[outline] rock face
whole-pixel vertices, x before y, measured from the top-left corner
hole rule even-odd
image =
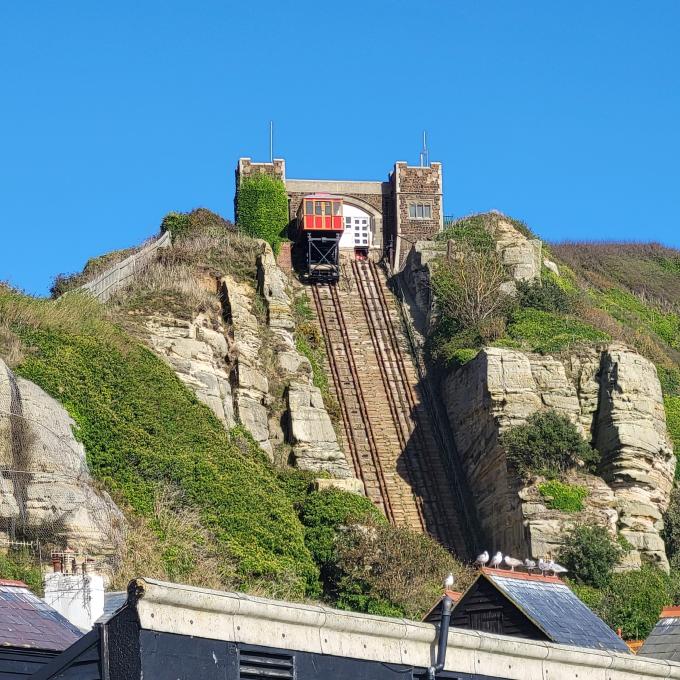
[[[602,480],[591,475],[582,476],[590,490],[585,512],[589,520],[614,528],[634,546],[626,563],[635,567],[643,559],[668,569],[668,563],[659,533],[662,528],[661,514],[668,505],[675,461],[668,439],[660,385],[653,364],[622,345],[615,344],[590,350],[564,360],[502,348],[486,348],[473,360],[447,377],[443,385],[443,396],[469,485],[474,493],[478,513],[489,545],[507,552],[540,556],[560,545],[566,525],[584,518],[547,512],[534,487],[522,487],[508,467],[506,455],[497,438],[505,429],[525,422],[528,416],[541,409],[551,408],[569,417],[602,454]]]
[[[72,428],[74,422],[60,404],[33,383],[15,376],[0,359],[0,464],[4,471],[0,480],[0,538],[16,540],[40,540],[87,553],[93,556],[113,556],[119,551],[124,531],[124,518],[107,493],[96,489],[87,469],[84,447],[73,437]]]
[[[542,242],[538,239],[529,239],[520,232],[508,221],[500,217],[492,227],[491,231],[496,243],[496,249],[500,256],[503,263],[508,269],[514,281],[528,281],[540,278],[542,259]]]
[[[295,465],[301,469],[328,473],[339,478],[351,478],[352,473],[338,442],[331,420],[325,408],[320,391],[312,382],[312,368],[307,358],[297,352],[294,335],[295,325],[292,312],[292,301],[288,292],[289,284],[286,276],[278,266],[269,245],[264,243],[262,252],[258,257],[258,283],[267,311],[267,322],[273,336],[273,347],[277,360],[278,368],[288,386],[286,390],[286,400],[287,410],[284,416],[286,427],[286,439],[291,446]]]
[[[181,380],[194,391],[199,400],[208,405],[228,429],[241,422],[272,460],[278,445],[290,445],[294,465],[302,469],[329,473],[342,479],[352,476],[318,389],[313,385],[311,364],[295,347],[295,328],[288,279],[278,266],[268,244],[261,242],[261,251],[257,258],[258,276],[257,287],[228,275],[205,283],[219,295],[221,311],[206,312],[189,321],[166,316],[147,317],[145,324],[148,343],[173,369]],[[254,313],[258,292],[265,307],[266,324]]]
[[[182,381],[194,391],[199,400],[208,405],[218,418],[228,427],[232,427],[235,423],[232,401],[232,392],[228,372],[227,358],[229,351],[221,320],[213,318],[206,314],[201,314],[192,321],[160,316],[150,317],[146,323],[150,343],[153,350],[167,361]]]

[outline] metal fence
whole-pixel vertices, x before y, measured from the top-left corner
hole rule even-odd
[[[105,302],[119,290],[124,287],[140,272],[148,266],[158,249],[171,246],[171,233],[167,230],[161,237],[125,259],[108,269],[91,281],[83,285],[80,289],[87,291],[101,302]]]

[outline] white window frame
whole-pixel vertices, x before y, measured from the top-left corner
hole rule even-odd
[[[410,202],[408,205],[408,214],[410,220],[432,220],[432,204],[428,202],[422,202]]]

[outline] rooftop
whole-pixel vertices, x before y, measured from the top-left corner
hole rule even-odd
[[[28,590],[27,585],[20,581],[0,580],[0,646],[41,650],[62,651],[79,639],[83,634],[59,613]]]
[[[650,634],[643,644],[638,653],[641,656],[674,661],[680,661],[680,607],[667,607],[662,610],[659,620]]]

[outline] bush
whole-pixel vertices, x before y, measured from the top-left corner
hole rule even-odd
[[[509,429],[501,435],[501,443],[506,449],[508,463],[522,479],[528,480],[534,475],[554,477],[583,463],[589,468],[594,468],[599,461],[599,454],[584,439],[576,427],[567,417],[550,410],[543,410],[535,413],[527,419],[526,423]]]
[[[472,574],[431,537],[407,529],[373,521],[351,526],[344,530],[336,545],[338,558],[337,607],[387,616],[404,616],[419,620],[441,596],[443,580],[449,572],[455,573],[457,589],[464,589],[472,581]]]
[[[190,232],[191,226],[189,215],[186,213],[170,212],[162,219],[160,230],[163,235],[167,230],[171,232],[173,238],[181,238],[185,236]]]
[[[662,534],[668,557],[672,567],[676,568],[680,568],[680,488],[677,487],[672,490],[669,505],[663,517],[664,527]]]
[[[0,554],[0,578],[3,579],[23,581],[28,587],[31,592],[40,597],[43,595],[43,581],[41,569],[29,555],[21,551],[10,550],[7,554]]]
[[[271,584],[289,583],[287,596],[296,597],[318,593],[318,571],[304,543],[303,529],[274,472],[257,446],[239,429],[228,434],[209,408],[200,403],[159,358],[133,341],[121,341],[118,347],[98,336],[68,334],[62,331],[23,328],[20,335],[36,351],[17,370],[63,403],[76,422],[76,434],[85,446],[91,472],[139,514],[152,517],[159,486],[169,486],[178,490],[191,508],[198,509],[203,526],[213,534],[225,562],[236,562],[239,587],[248,588],[266,582],[271,593]]]
[[[282,181],[265,174],[259,174],[242,180],[238,189],[237,213],[236,218],[239,229],[253,237],[263,239],[269,243],[276,253],[288,224],[288,200],[285,186]]]
[[[548,508],[570,513],[583,510],[583,502],[589,493],[587,487],[579,485],[573,485],[555,480],[551,480],[538,485],[538,489],[541,496],[546,499]]]
[[[439,262],[434,271],[432,283],[436,304],[441,316],[460,330],[475,328],[480,329],[481,325],[496,317],[503,317],[513,304],[512,298],[503,292],[502,285],[508,276],[496,252],[480,253],[467,249],[461,257]]]
[[[574,318],[535,309],[520,309],[512,313],[508,327],[508,333],[511,338],[520,342],[530,350],[541,353],[557,352],[566,350],[580,343],[590,343],[605,342],[611,339],[609,335],[597,329]]]
[[[320,567],[323,580],[328,589],[332,590],[335,564],[337,560],[336,549],[336,542],[339,532],[344,525],[371,517],[378,523],[383,517],[367,497],[334,489],[311,492],[301,506],[300,518],[305,528],[305,543],[313,558]]]
[[[571,309],[571,302],[569,297],[565,291],[554,281],[550,279],[545,279],[542,281],[521,281],[517,282],[517,300],[520,307],[537,309],[548,312],[553,312],[568,313]]]
[[[436,236],[437,240],[442,241],[454,240],[467,249],[471,249],[477,252],[490,252],[495,249],[495,242],[490,230],[491,225],[489,221],[489,216],[483,214],[466,217],[454,222],[445,224],[445,229]]]
[[[662,608],[678,602],[680,594],[680,579],[676,571],[668,575],[651,565],[644,565],[642,569],[614,574],[600,606],[601,616],[615,629],[621,628],[625,639],[643,639],[647,637],[658,620]]]
[[[577,583],[603,589],[610,583],[614,569],[620,562],[626,551],[621,544],[612,538],[605,527],[580,525],[572,529],[558,555],[559,562],[569,570],[571,578],[575,579]]]

